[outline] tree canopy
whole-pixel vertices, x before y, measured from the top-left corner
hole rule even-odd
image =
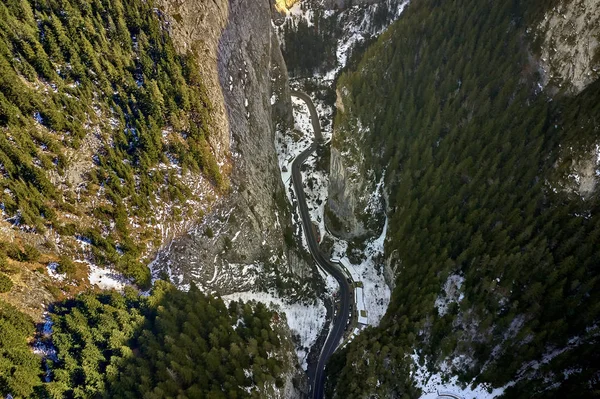
[[[0,172],[3,177],[0,183],[0,201],[9,221],[28,231],[42,233],[50,228],[65,236],[77,236],[91,241],[98,263],[112,263],[121,271],[146,286],[149,282],[148,270],[136,261],[153,235],[150,229],[141,240],[134,238],[129,218],[138,216],[152,225],[152,206],[162,200],[183,206],[191,193],[171,167],[157,167],[161,164],[204,173],[219,187],[222,178],[208,141],[212,129],[211,106],[194,53],[180,54],[176,52],[168,30],[168,23],[153,1],[129,0],[41,0],[7,0],[0,3]],[[76,163],[78,151],[94,163],[88,168]],[[72,177],[83,171],[82,181]],[[67,182],[57,188],[56,181]],[[94,221],[79,224],[79,220]]]
[[[0,302],[0,396],[10,394],[16,398],[95,398],[104,397],[141,398],[165,398],[169,397],[192,398],[260,398],[273,387],[283,387],[282,373],[287,369],[281,353],[282,344],[280,332],[273,328],[273,313],[262,304],[231,302],[228,307],[221,299],[202,294],[194,285],[188,292],[179,291],[169,283],[158,281],[147,298],[130,287],[123,294],[113,291],[102,293],[86,293],[53,305],[51,315],[53,334],[41,339],[56,349],[56,357],[46,357],[44,366],[50,371],[46,382],[42,381],[43,370],[40,357],[33,354],[28,342],[35,329],[32,321],[10,305]]]
[[[360,397],[369,394],[415,397],[415,389],[408,377],[410,356],[416,348],[432,370],[444,360],[466,355],[468,365],[454,370],[465,382],[475,378],[499,387],[514,379],[525,362],[540,359],[549,349],[565,346],[570,338],[581,337],[589,354],[598,350],[594,329],[600,315],[598,267],[600,258],[597,194],[585,198],[564,188],[560,167],[571,164],[560,148],[571,147],[584,157],[591,153],[600,131],[600,81],[575,97],[559,92],[552,97],[539,89],[540,76],[528,43],[534,35],[528,30],[550,5],[523,1],[498,2],[425,0],[411,3],[400,19],[367,50],[357,67],[341,76],[337,87],[347,89],[344,112],[337,112],[334,144],[345,142],[341,138],[355,134],[357,119],[369,130],[358,144],[378,176],[385,172],[390,208],[386,253],[398,255],[394,289],[389,308],[379,327],[368,330],[331,361],[329,388],[338,398]],[[567,391],[585,396],[590,388],[583,381],[591,381],[591,390],[598,389],[597,366],[590,367],[591,356],[579,357],[584,348],[565,352],[534,384],[513,386],[506,397],[530,397],[535,393],[560,397]],[[463,276],[463,300],[441,315],[433,304],[449,275]],[[576,377],[565,378],[568,370],[579,370]]]

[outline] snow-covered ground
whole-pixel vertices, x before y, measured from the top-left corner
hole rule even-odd
[[[317,153],[313,151],[313,155],[309,156],[301,173],[307,204],[312,221],[317,223],[321,237],[325,234],[324,213],[324,207],[327,200],[329,183],[329,177],[325,172],[316,168],[318,157]]]
[[[286,189],[286,195],[293,206],[296,196],[291,178],[292,168],[292,164],[295,158],[311,145],[314,140],[314,132],[311,121],[309,108],[304,101],[296,97],[292,97],[293,109],[293,113],[295,125],[293,130],[282,131],[278,130],[276,133],[275,144],[282,181]],[[292,222],[301,233],[301,240],[304,247],[308,249],[306,238],[300,225],[300,214],[296,208],[296,213],[292,215]]]
[[[322,278],[325,283],[325,288],[329,295],[333,295],[335,293],[339,291],[339,285],[333,276],[323,270],[319,267],[318,268],[319,274],[320,274]]]
[[[326,143],[330,141],[332,137],[333,133],[333,107],[322,100],[316,96],[312,96],[312,100],[320,120],[321,132],[324,142]]]
[[[359,321],[364,324],[377,325],[388,307],[391,293],[385,282],[381,266],[377,263],[382,259],[383,251],[383,246],[387,230],[387,220],[382,233],[379,237],[367,242],[364,259],[360,264],[352,264],[346,254],[348,245],[345,241],[335,238],[334,257],[338,257],[349,272],[355,282],[360,282],[363,286],[361,295],[356,297],[355,307],[361,316],[360,310],[366,310],[366,316],[360,317]],[[276,145],[282,177],[290,203],[296,198],[291,181],[291,165],[296,156],[309,146],[313,138],[313,132],[308,109],[302,100],[295,98],[294,115],[297,129],[303,133],[300,139],[296,139],[288,133],[277,132]],[[322,236],[327,234],[324,223],[324,206],[327,200],[329,181],[327,174],[322,171],[316,169],[317,155],[313,154],[308,158],[302,173],[307,203],[313,221],[317,223]],[[327,274],[321,271],[322,276],[326,279],[326,287],[330,293],[337,291],[338,286],[334,279]],[[331,111],[322,103],[319,110],[327,110],[327,115],[331,115]],[[331,137],[331,130],[324,132],[324,137]],[[378,186],[378,192],[372,195],[381,195],[382,186]],[[302,242],[306,243],[305,237],[302,232]],[[299,222],[299,216],[294,222]]]
[[[303,1],[297,1],[287,12],[286,19],[304,19],[309,27],[314,25],[313,20],[314,11],[309,8],[302,10],[303,5]]]
[[[91,285],[96,285],[102,289],[113,289],[121,291],[127,286],[131,286],[132,282],[119,273],[106,268],[102,268],[94,264],[88,263],[89,271],[88,279]]]
[[[325,325],[326,317],[326,309],[321,299],[317,299],[316,303],[311,304],[295,303],[288,303],[283,299],[277,296],[273,293],[257,292],[242,292],[224,296],[223,299],[227,302],[241,300],[246,302],[251,301],[261,302],[268,306],[275,311],[282,312],[286,315],[288,325],[293,335],[297,336],[298,342],[296,350],[299,360],[304,370],[307,370],[307,357],[311,347],[315,344],[319,334]]]
[[[287,189],[286,192],[289,200],[292,201],[293,191],[291,180],[291,168],[293,160],[301,153],[310,146],[314,139],[314,133],[310,117],[310,113],[308,107],[304,101],[296,97],[292,97],[294,119],[295,123],[294,130],[290,131],[283,131],[277,130],[276,135],[275,144],[282,180]]]
[[[275,144],[282,178],[288,199],[293,206],[296,196],[291,179],[292,163],[297,156],[310,146],[314,139],[314,130],[311,122],[309,109],[303,99],[292,97],[294,121],[295,122],[294,131],[277,131]],[[325,234],[324,217],[324,206],[326,202],[329,181],[326,173],[316,169],[318,155],[314,153],[308,157],[303,168],[302,175],[307,204],[311,215],[311,219],[318,224],[320,235]],[[321,121],[323,138],[327,141],[332,137],[331,123],[324,123],[324,119],[331,118],[333,113],[332,109],[320,101],[313,99],[316,108]],[[298,212],[296,217],[291,221],[299,226],[300,216]],[[302,231],[302,241],[306,248],[306,239]]]
[[[383,259],[383,245],[387,230],[387,220],[382,235],[367,243],[363,259],[360,264],[352,264],[346,253],[348,243],[333,237],[335,243],[333,257],[338,258],[356,283],[362,283],[362,287],[355,297],[355,304],[360,316],[366,311],[367,317],[360,317],[359,322],[377,326],[387,309],[391,293],[384,279],[381,263]],[[401,0],[386,0],[384,4],[375,4],[364,6],[354,6],[340,12],[330,11],[324,13],[325,18],[336,18],[343,32],[338,41],[336,53],[337,62],[335,68],[321,75],[315,76],[318,85],[332,85],[336,75],[346,64],[351,51],[356,44],[384,31],[389,25],[376,27],[374,23],[377,7],[386,7],[392,14],[391,21],[398,19],[408,2]],[[317,155],[312,155],[306,162],[303,177],[306,196],[312,220],[318,225],[321,235],[327,234],[324,224],[324,206],[327,200],[329,181],[327,174],[316,169]],[[332,124],[333,107],[313,97],[320,118],[323,136],[326,141],[331,140],[333,123]],[[287,166],[288,173],[282,171],[282,178],[288,190],[288,196],[292,201],[293,193],[289,179],[291,171],[292,151],[284,151],[278,146],[280,167]],[[308,7],[301,9],[299,1],[288,13],[287,18],[304,19],[311,25],[314,12]],[[312,134],[312,129],[306,121],[308,110],[303,113],[295,111],[294,115],[296,122]],[[380,184],[372,196],[380,196],[382,188]],[[335,290],[335,283],[327,285],[331,291]],[[296,105],[299,99],[294,99]],[[299,150],[296,155],[303,151]]]
[[[387,309],[390,299],[390,291],[385,282],[382,270],[383,246],[387,231],[387,219],[382,234],[367,243],[363,259],[360,264],[352,264],[346,254],[347,242],[334,238],[334,257],[338,257],[355,282],[359,283],[355,293],[355,304],[361,324],[377,325]],[[336,54],[337,64],[333,70],[316,77],[320,84],[332,85],[335,76],[346,64],[350,52],[355,44],[366,39],[374,34],[380,34],[387,26],[375,30],[373,23],[376,7],[383,6],[394,12],[393,21],[399,17],[408,1],[386,0],[386,5],[370,5],[368,10],[353,7],[340,13],[329,11],[324,14],[327,18],[338,18],[338,22],[342,25],[344,33],[339,41]],[[296,197],[291,180],[291,166],[294,159],[311,144],[314,139],[309,110],[301,99],[292,97],[295,126],[293,131],[277,131],[275,144],[282,178],[289,201],[293,206]],[[322,237],[327,234],[324,223],[324,206],[327,200],[329,181],[327,173],[316,169],[317,155],[313,154],[307,159],[302,172],[305,193],[312,220],[317,224]],[[333,132],[333,107],[313,97],[314,103],[320,118],[323,137],[326,142],[331,140]],[[310,8],[302,10],[301,2],[297,2],[289,11],[286,18],[305,19],[311,26],[314,13]],[[323,271],[319,271],[325,282],[327,291],[331,294],[340,289],[334,279]],[[308,342],[314,342],[324,323],[324,318],[317,329],[312,331],[311,335],[301,335],[301,342],[309,349]],[[301,235],[306,248],[306,240],[301,228],[299,215],[295,214],[292,219]],[[381,195],[382,186],[378,186],[375,195]],[[299,356],[302,360],[303,352],[299,351]],[[272,97],[271,103],[278,100]],[[356,329],[354,334],[358,334],[360,330]]]
[[[43,359],[48,359],[54,362],[58,361],[56,349],[52,344],[50,340],[51,339],[53,322],[47,312],[44,315],[44,322],[41,334],[36,340],[33,345],[33,352]],[[50,382],[52,374],[49,364],[44,362],[46,372],[44,378],[45,382]]]
[[[348,244],[346,241],[336,238],[332,255],[332,259],[339,259],[339,263],[350,273],[355,283],[362,283],[362,303],[356,303],[357,309],[362,308],[367,312],[367,324],[377,326],[385,313],[390,302],[391,292],[385,281],[383,273],[383,266],[381,263],[383,259],[384,243],[387,232],[387,218],[381,235],[367,242],[362,262],[358,264],[353,264],[347,255]]]
[[[59,264],[55,262],[50,262],[46,267],[49,276],[59,281],[63,281],[66,277],[66,274],[57,272],[57,269],[59,265]]]
[[[438,393],[446,392],[461,396],[465,399],[493,399],[501,395],[508,386],[494,389],[486,384],[461,386],[458,382],[458,377],[454,376],[448,379],[446,375],[442,372],[436,373],[430,373],[427,369],[425,365],[419,365],[418,360],[419,356],[414,353],[411,357],[413,361],[413,368],[411,375],[416,384],[424,393],[419,399],[434,399],[438,398]]]
[[[88,279],[91,286],[95,285],[102,289],[115,289],[121,291],[127,286],[132,286],[132,281],[128,279],[116,271],[101,267],[86,260],[87,261],[83,261],[87,266],[89,271],[88,274]],[[59,265],[57,262],[50,262],[46,267],[47,272],[50,277],[58,281],[64,281],[67,276],[63,273],[59,273],[57,269]]]
[[[409,1],[387,0],[385,5],[381,4],[373,4],[365,7],[357,5],[345,10],[338,14],[333,13],[329,16],[338,18],[338,22],[343,28],[343,33],[338,41],[336,53],[337,63],[336,67],[323,75],[322,79],[328,81],[333,80],[338,72],[346,66],[350,54],[354,46],[373,36],[377,36],[384,32],[389,25],[385,25],[378,28],[374,27],[374,17],[376,13],[377,7],[383,6],[393,13],[391,20],[392,22],[398,19]]]
[[[332,82],[339,71],[346,66],[349,57],[355,45],[384,32],[388,27],[390,23],[398,19],[410,0],[386,0],[375,4],[361,5],[356,5],[340,11],[332,10],[326,10],[321,14],[326,18],[334,18],[343,31],[337,43],[336,54],[337,62],[335,68],[317,76],[321,79],[319,80]],[[286,20],[292,20],[296,22],[304,20],[309,27],[314,26],[314,11],[307,2],[301,0],[294,4],[286,13]],[[377,27],[374,22],[378,7],[384,7],[391,13],[389,23]],[[285,43],[283,35],[283,28],[279,27],[276,32],[281,43]]]
[[[443,295],[441,294],[436,298],[435,305],[438,310],[438,314],[442,316],[446,314],[449,306],[452,303],[460,303],[465,295],[461,292],[461,288],[464,281],[464,277],[457,275],[450,275],[444,285],[443,290]]]

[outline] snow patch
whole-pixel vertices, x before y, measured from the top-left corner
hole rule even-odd
[[[57,270],[59,264],[55,262],[50,262],[46,267],[49,276],[56,280],[61,281],[62,281],[66,278],[66,274],[62,273],[58,273]]]
[[[48,313],[44,313],[44,321],[41,333],[36,339],[33,345],[33,353],[41,357],[44,361],[45,370],[44,381],[46,382],[50,382],[52,377],[52,371],[49,364],[46,360],[50,360],[53,362],[57,362],[58,360],[56,348],[54,346],[51,341],[53,323]]]
[[[380,27],[375,27],[374,24],[375,15],[378,7],[384,7],[393,13],[389,23],[398,19],[410,1],[387,0],[384,4],[373,4],[366,7],[355,6],[343,11],[338,14],[338,23],[344,31],[340,36],[337,44],[336,55],[337,63],[336,67],[323,75],[322,78],[328,81],[332,81],[341,69],[345,67],[352,50],[355,46],[371,37],[377,36],[384,32],[389,25],[384,25]]]
[[[261,302],[276,311],[285,313],[288,325],[293,335],[297,340],[296,352],[299,360],[304,370],[307,370],[307,359],[310,349],[315,343],[319,334],[325,325],[326,315],[326,309],[322,301],[318,298],[315,304],[288,303],[283,299],[271,293],[259,292],[242,292],[228,295],[222,297],[225,302],[236,301],[241,300],[246,302],[251,301]]]
[[[465,398],[489,399],[493,399],[502,395],[505,389],[512,385],[512,382],[501,388],[493,388],[488,384],[473,385],[473,382],[465,387],[461,386],[458,382],[458,377],[454,376],[449,379],[442,373],[430,373],[425,365],[419,365],[419,357],[416,353],[411,356],[413,362],[413,366],[411,372],[411,376],[417,387],[423,391],[423,395],[419,399],[436,399],[443,394],[450,394]]]
[[[132,282],[117,272],[88,263],[89,269],[89,273],[88,278],[91,285],[96,285],[102,289],[113,289],[121,291],[127,286],[131,286]]]
[[[377,326],[388,308],[391,296],[391,292],[385,281],[382,265],[384,250],[384,244],[387,232],[388,222],[387,217],[383,229],[380,236],[367,242],[364,252],[365,258],[358,264],[353,264],[347,255],[348,243],[340,239],[335,239],[332,256],[339,259],[339,263],[348,271],[355,283],[362,286],[362,303],[356,303],[357,310],[360,305],[366,312],[366,316],[368,319],[367,325]]]
[[[314,131],[312,126],[309,108],[303,100],[296,97],[292,97],[293,111],[295,126],[294,130],[290,130],[282,131],[278,129],[276,133],[275,145],[280,169],[282,182],[286,188],[286,194],[289,202],[293,205],[296,197],[291,178],[292,170],[292,164],[295,158],[308,148],[314,140]],[[300,219],[299,210],[296,208],[296,213],[292,215],[292,223],[297,229],[300,224]],[[303,246],[308,250],[308,246],[302,229],[300,225],[300,233]]]
[[[316,164],[319,157],[315,151],[308,158],[304,164],[303,170],[301,173],[306,200],[312,222],[313,220],[318,226],[320,236],[323,237],[326,231],[324,220],[324,209],[328,196],[329,179],[328,175],[321,170],[317,170]]]
[[[446,315],[449,305],[453,303],[460,303],[465,295],[460,291],[461,287],[464,282],[464,278],[458,275],[450,275],[446,281],[444,285],[442,293],[438,296],[435,302],[436,307],[440,316]]]

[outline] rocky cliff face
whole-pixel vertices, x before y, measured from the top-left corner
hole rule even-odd
[[[359,237],[373,236],[380,231],[385,209],[382,198],[378,190],[382,188],[378,183],[380,178],[368,163],[361,149],[363,139],[370,129],[353,114],[352,98],[347,90],[342,87],[337,90],[336,108],[340,116],[337,123],[334,127],[331,152],[329,196],[325,214],[326,226],[336,235],[347,240]]]
[[[165,13],[174,43],[179,52],[184,53],[190,51],[198,55],[199,61],[198,65],[205,85],[208,89],[213,109],[212,115],[217,132],[211,136],[211,144],[218,159],[223,159],[229,152],[229,125],[225,111],[224,97],[220,86],[217,61],[219,39],[228,21],[229,11],[229,3],[224,0],[217,1],[189,0],[159,0],[158,4]]]
[[[271,5],[268,0],[252,1],[243,0],[219,1],[197,0],[173,1],[163,0],[162,5],[171,22],[172,33],[181,51],[193,51],[200,56],[205,82],[210,91],[218,131],[214,135],[213,147],[223,161],[222,168],[230,171],[231,187],[227,194],[215,200],[213,207],[203,216],[201,224],[185,236],[170,243],[159,255],[153,265],[154,275],[168,274],[177,284],[185,285],[193,282],[205,289],[224,294],[246,290],[262,284],[258,279],[266,268],[275,268],[281,274],[305,277],[311,273],[310,268],[284,241],[284,231],[290,228],[290,218],[276,159],[274,145],[275,124],[291,124],[292,117],[286,67],[271,25]],[[274,94],[280,100],[275,104],[270,103]]]
[[[271,24],[271,5],[269,0],[186,0],[182,1],[162,0],[162,7],[170,21],[172,34],[181,51],[194,51],[199,57],[205,83],[210,92],[216,128],[211,144],[221,160],[221,168],[229,172],[231,185],[227,193],[214,199],[212,208],[201,217],[201,223],[184,236],[170,242],[159,254],[152,266],[154,277],[168,277],[183,288],[192,283],[209,292],[215,292],[222,295],[259,288],[271,288],[270,278],[275,274],[300,281],[312,275],[312,270],[284,238],[285,232],[291,229],[291,215],[279,173],[274,144],[275,129],[278,124],[285,126],[293,123],[287,69],[280,51],[279,43]],[[294,381],[305,381],[305,375],[292,367],[286,378],[285,388],[270,397],[300,397]],[[273,105],[272,97],[278,99]]]
[[[533,31],[536,37],[541,43],[540,63],[542,72],[542,86],[550,86],[553,90],[564,89],[573,94],[577,94],[600,76],[600,0],[566,0],[545,14],[544,18]]]

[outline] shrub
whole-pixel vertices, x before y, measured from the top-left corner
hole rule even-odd
[[[37,248],[31,245],[27,244],[25,244],[23,254],[23,260],[31,262],[34,262],[38,260],[41,254]]]
[[[13,285],[13,283],[11,279],[5,274],[4,273],[0,273],[0,293],[4,293],[8,292],[12,289]]]
[[[6,271],[6,269],[8,266],[8,259],[6,253],[2,251],[0,251],[0,271]]]
[[[12,243],[7,243],[9,244],[6,244],[6,255],[12,259],[19,261],[23,261],[23,254],[20,249],[16,244]]]
[[[69,258],[65,256],[61,256],[59,263],[57,267],[57,272],[62,274],[66,274],[68,278],[73,278],[76,273],[77,269],[77,265]]]

